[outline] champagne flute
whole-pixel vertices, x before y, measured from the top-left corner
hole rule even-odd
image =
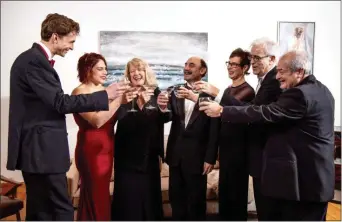
[[[173,89],[174,92],[176,97],[179,98],[180,98],[178,94],[178,89],[179,91],[180,87],[184,87],[184,84],[177,84],[179,85],[175,85]]]
[[[133,97],[132,102],[132,108],[126,112],[136,112],[139,111],[134,108],[135,104],[135,101]],[[124,83],[129,83],[131,87],[134,87],[129,80],[127,76],[124,76],[123,79]]]
[[[170,98],[171,96],[172,91],[175,89],[175,86],[171,86],[169,87],[164,91],[165,95],[165,97]],[[171,112],[171,109],[170,111],[166,105],[166,109],[163,111],[167,112]]]
[[[150,89],[154,90],[159,86],[156,84],[152,84],[148,85],[143,85],[143,88],[146,90]],[[156,109],[156,107],[152,106],[151,101],[150,99],[147,103],[149,105],[144,108],[148,109],[152,110],[150,109]]]

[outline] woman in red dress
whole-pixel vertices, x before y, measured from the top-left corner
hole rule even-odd
[[[77,216],[77,220],[86,220],[107,221],[111,219],[109,186],[113,167],[114,137],[114,127],[116,120],[115,113],[121,103],[121,96],[113,101],[110,101],[109,107],[109,111],[90,112],[74,114],[74,118],[79,128],[75,153],[76,165],[80,175],[80,198]],[[107,66],[106,61],[103,56],[95,53],[87,53],[78,60],[78,75],[81,85],[74,89],[72,95],[92,93],[104,89],[103,84],[106,78],[107,72]]]

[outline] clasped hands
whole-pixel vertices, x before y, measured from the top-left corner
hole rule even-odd
[[[194,102],[197,102],[198,98],[198,94],[196,94],[192,91],[194,90],[190,90],[182,86],[177,90],[177,98],[181,98],[190,100]],[[169,101],[169,98],[166,92],[163,92],[159,94],[157,98],[157,103],[161,109],[165,109],[166,108]]]

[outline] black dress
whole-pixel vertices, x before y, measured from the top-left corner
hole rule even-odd
[[[219,180],[219,212],[221,220],[229,221],[233,220],[235,221],[240,220],[247,221],[248,183],[248,162],[246,125],[244,124],[221,123],[220,137],[219,142],[219,161],[220,165]],[[249,102],[254,99],[255,95],[254,89],[246,82],[238,86],[234,87],[231,86],[226,89],[221,100],[220,104],[224,106],[229,104],[227,100],[228,95],[233,96],[243,102]]]
[[[141,111],[136,104],[135,108],[138,112],[131,113],[126,111],[132,107],[132,103],[122,105],[118,111],[118,124],[115,142],[114,157],[114,189],[112,207],[112,220],[129,220],[133,221],[140,220],[160,220],[163,218],[160,171],[159,164],[159,157],[163,158],[164,154],[164,118],[166,114],[161,113],[158,109],[151,110],[145,109],[147,103]],[[160,91],[156,89],[154,98],[153,96],[151,104],[157,108],[156,98]]]

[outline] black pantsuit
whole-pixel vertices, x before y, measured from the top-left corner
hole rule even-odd
[[[219,179],[219,212],[220,220],[227,221],[247,221],[248,190],[248,183],[249,179],[248,170],[248,163],[247,134],[247,126],[243,124],[221,123],[219,139],[219,160],[220,164]],[[222,106],[229,105],[229,96],[232,96],[242,102],[249,102],[254,99],[255,94],[253,88],[246,82],[245,82],[238,86],[230,86],[225,90],[220,103]]]
[[[263,152],[265,145],[270,133],[274,130],[270,124],[264,123],[255,123],[250,125],[245,124],[247,128],[247,136],[243,140],[247,142],[248,168],[249,173],[253,178],[253,187],[255,198],[255,203],[258,216],[258,220],[265,220],[268,209],[266,201],[266,197],[261,193],[260,186],[261,173],[262,169],[263,161]],[[266,105],[276,101],[279,96],[282,92],[279,82],[276,78],[277,71],[275,66],[266,75],[262,81],[259,89],[256,93],[255,97],[251,102],[242,101],[238,99],[233,96],[228,95],[225,99],[225,105],[229,106],[232,105],[236,106],[257,105]],[[228,124],[232,124],[231,120]],[[239,122],[238,125],[242,125]]]
[[[160,165],[160,159],[164,159],[164,123],[168,118],[168,114],[160,112],[158,109],[149,110],[145,108],[146,104],[141,110],[135,102],[135,107],[138,111],[132,114],[126,111],[131,109],[132,103],[122,105],[117,112],[118,116],[118,122],[117,131],[115,139],[114,158],[114,188],[112,206],[112,220],[162,220],[163,216],[161,188]],[[157,96],[161,91],[157,88],[154,95],[151,99],[150,103],[157,108],[156,100]]]
[[[149,169],[145,172],[140,172],[135,170],[123,169],[115,169],[115,185],[114,189],[112,219],[117,220],[135,221],[144,220],[156,221],[162,220],[163,216],[161,190],[160,175],[159,162],[157,158],[153,163],[154,167]]]

